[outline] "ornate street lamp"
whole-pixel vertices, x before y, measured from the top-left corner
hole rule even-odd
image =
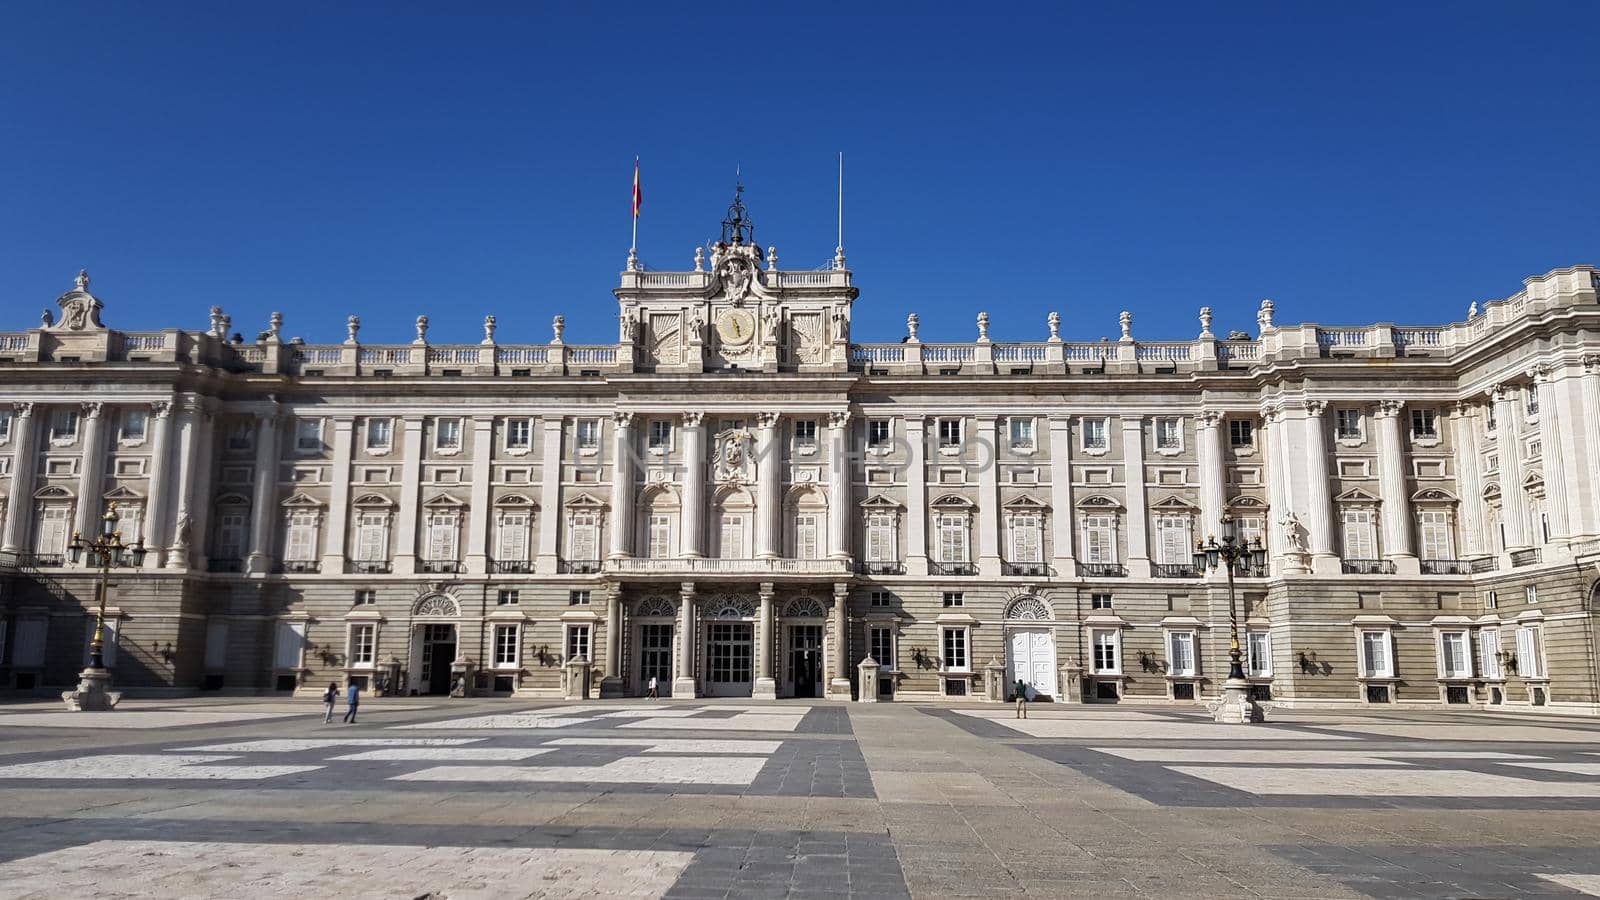
[[[110,678],[104,664],[104,626],[110,569],[127,564],[139,567],[147,552],[140,536],[131,547],[123,543],[117,528],[120,518],[116,510],[116,504],[112,502],[102,518],[100,532],[88,541],[75,531],[68,547],[71,561],[76,564],[87,555],[89,565],[98,568],[96,623],[90,646],[90,664],[81,675],[78,690],[64,694],[69,710],[108,710],[115,704],[104,691]]]
[[[1249,696],[1249,685],[1242,667],[1234,580],[1236,575],[1253,569],[1257,571],[1266,565],[1266,552],[1258,536],[1246,544],[1239,540],[1236,522],[1230,514],[1224,514],[1221,520],[1221,543],[1213,536],[1197,544],[1193,557],[1196,570],[1216,569],[1219,565],[1224,566],[1227,576],[1230,629],[1230,670],[1224,686],[1225,697],[1219,709],[1214,710],[1219,721],[1242,721],[1231,716],[1244,716],[1243,721],[1260,721],[1260,709]]]

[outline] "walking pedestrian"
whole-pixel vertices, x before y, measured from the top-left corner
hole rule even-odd
[[[338,696],[338,689],[336,683],[330,683],[322,698],[325,709],[324,722],[326,724],[330,723]]]
[[[1028,718],[1027,711],[1027,685],[1020,677],[1015,683],[1016,718],[1020,719],[1024,719]]]
[[[648,684],[647,699],[659,700],[658,685],[658,681],[656,676],[652,676],[649,680]]]
[[[347,710],[343,717],[345,723],[354,724],[356,721],[361,687],[358,681],[352,680],[348,686],[347,697]]]

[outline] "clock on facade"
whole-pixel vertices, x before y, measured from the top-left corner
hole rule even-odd
[[[734,345],[744,345],[753,339],[755,330],[755,318],[750,311],[739,309],[726,309],[717,316],[716,325],[718,334],[725,344]]]

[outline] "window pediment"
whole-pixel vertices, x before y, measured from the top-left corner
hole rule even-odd
[[[876,511],[891,512],[903,510],[903,505],[882,494],[875,494],[860,502],[859,506],[869,511]]]
[[[1334,497],[1336,502],[1349,505],[1366,505],[1375,506],[1381,503],[1380,498],[1360,488],[1352,488]]]
[[[1031,496],[1025,494],[1014,498],[1001,506],[1005,509],[1016,512],[1043,512],[1049,509],[1048,505]]]
[[[395,505],[393,501],[381,494],[369,493],[360,496],[352,502],[352,506],[360,508],[363,507],[369,508],[374,507],[392,507]]]
[[[565,502],[564,506],[570,509],[585,510],[598,510],[606,507],[607,503],[588,493],[579,493]]]
[[[115,488],[103,494],[103,499],[108,501],[125,502],[141,502],[146,498],[124,485],[120,485]]]
[[[1087,496],[1079,500],[1076,505],[1082,509],[1113,511],[1121,510],[1123,506],[1119,500],[1109,495],[1103,494],[1096,494]]]
[[[933,501],[930,505],[935,508],[956,509],[969,510],[976,506],[971,500],[956,494],[946,494]]]
[[[1450,492],[1439,488],[1428,488],[1415,492],[1411,498],[1414,503],[1439,505],[1444,504],[1453,504],[1458,502],[1459,498]]]
[[[67,488],[56,485],[52,485],[41,488],[34,493],[34,498],[40,500],[69,500],[74,499],[75,494]]]
[[[498,507],[532,507],[536,508],[538,504],[526,496],[519,494],[509,494],[500,497],[495,501],[494,505]]]
[[[1250,496],[1241,496],[1227,502],[1226,507],[1230,509],[1235,509],[1257,511],[1262,511],[1268,509],[1268,504],[1259,498]]]
[[[446,492],[441,492],[422,504],[426,508],[431,508],[450,507],[461,508],[467,505],[465,502]]]
[[[1176,495],[1170,495],[1155,503],[1151,504],[1151,509],[1160,511],[1193,513],[1198,512],[1199,507],[1187,500]]]
[[[219,507],[238,506],[249,506],[251,502],[248,497],[237,493],[226,493],[217,497],[214,504]]]
[[[301,492],[297,492],[283,501],[280,505],[286,508],[304,508],[309,509],[314,508],[319,509],[326,506],[325,502]]]

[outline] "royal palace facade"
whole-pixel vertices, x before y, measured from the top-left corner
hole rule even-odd
[[[559,316],[548,344],[501,344],[490,315],[479,344],[432,344],[424,316],[410,345],[363,345],[355,316],[341,344],[287,338],[277,313],[255,340],[243,339],[220,308],[205,331],[122,332],[109,327],[84,273],[35,329],[0,334],[0,687],[21,695],[70,685],[85,662],[101,571],[71,560],[72,534],[93,535],[114,505],[118,534],[150,549],[140,564],[108,571],[106,663],[123,691],[311,692],[355,678],[386,691],[552,697],[641,695],[653,677],[664,695],[881,699],[1002,698],[1019,677],[1038,695],[1069,702],[1201,703],[1218,695],[1235,626],[1256,695],[1286,706],[1408,704],[1597,713],[1600,704],[1594,592],[1600,552],[1600,280],[1591,266],[1556,270],[1444,327],[1280,325],[1264,300],[1254,333],[1214,334],[1208,309],[1193,340],[1143,342],[1123,312],[1119,340],[1066,342],[1054,313],[1040,342],[991,341],[983,313],[973,343],[923,343],[914,314],[901,340],[857,344],[849,330],[857,290],[841,249],[827,271],[783,271],[735,205],[718,244],[696,251],[691,271],[647,272],[631,258],[617,290],[621,334],[613,346],[568,345]],[[1194,546],[1221,531],[1223,517],[1266,548],[1267,565],[1228,574],[1195,566]]]

